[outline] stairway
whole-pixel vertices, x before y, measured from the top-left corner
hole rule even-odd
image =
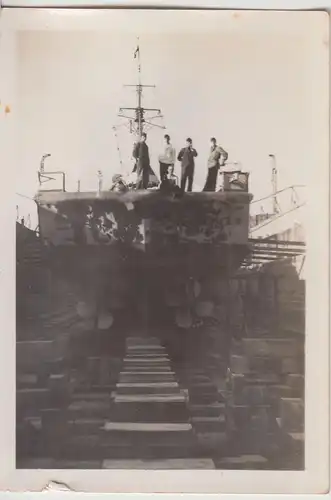
[[[62,458],[66,467],[70,464],[91,461],[98,462],[100,468],[111,469],[115,468],[124,469],[128,468],[157,469],[213,469],[214,465],[211,459],[199,455],[200,449],[198,440],[191,422],[186,390],[181,389],[176,376],[172,369],[170,360],[165,349],[156,338],[128,337],[126,341],[125,354],[118,371],[116,384],[113,378],[104,386],[105,391],[101,390],[100,384],[97,390],[76,393],[75,398],[69,408],[70,419],[67,445],[63,449]],[[93,358],[100,365],[101,358]]]

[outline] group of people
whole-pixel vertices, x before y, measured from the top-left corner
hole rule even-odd
[[[181,149],[177,157],[175,149],[170,142],[170,137],[167,133],[164,137],[165,143],[163,153],[159,155],[160,175],[161,186],[173,176],[176,159],[181,163],[181,173],[180,188],[183,193],[186,189],[187,184],[187,191],[192,191],[195,166],[195,159],[198,155],[191,138],[187,138],[186,142],[186,146]],[[147,134],[143,133],[139,142],[134,145],[133,156],[136,160],[135,169],[137,176],[137,180],[136,189],[147,189],[149,182],[149,177],[151,172],[149,150],[147,143]],[[224,165],[228,157],[228,153],[221,147],[217,143],[216,139],[213,136],[210,140],[210,150],[207,162],[207,177],[203,191],[216,191],[217,177],[220,167]]]

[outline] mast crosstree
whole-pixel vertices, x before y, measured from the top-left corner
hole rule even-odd
[[[138,80],[137,84],[123,85],[126,87],[132,87],[136,89],[137,102],[136,107],[120,107],[118,117],[128,119],[130,123],[130,132],[135,134],[138,140],[141,138],[142,134],[145,130],[145,126],[148,125],[152,127],[157,127],[165,130],[164,126],[153,122],[153,120],[163,118],[161,111],[161,109],[155,108],[147,108],[143,106],[143,91],[147,88],[155,88],[155,85],[146,85],[141,83],[141,63],[139,39],[138,37],[137,47],[134,53],[134,58],[137,59],[138,73]],[[129,116],[129,112],[133,112],[133,116]],[[151,116],[150,113],[154,113]]]

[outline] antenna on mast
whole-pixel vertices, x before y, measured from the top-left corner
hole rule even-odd
[[[139,37],[137,37],[137,45],[136,49],[134,53],[134,58],[138,59],[137,60],[138,74],[138,85],[141,85],[141,65],[140,52]]]

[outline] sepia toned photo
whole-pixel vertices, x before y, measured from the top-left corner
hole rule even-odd
[[[16,288],[16,364],[15,466],[17,470],[156,470],[263,471],[303,471],[307,470],[306,392],[307,340],[308,232],[311,164],[318,175],[314,121],[311,76],[317,63],[307,24],[314,25],[313,13],[258,12],[116,11],[89,25],[88,13],[81,17],[82,26],[71,29],[66,16],[59,30],[55,13],[42,28],[19,28],[15,33],[15,100],[1,103],[2,119],[15,125]]]

